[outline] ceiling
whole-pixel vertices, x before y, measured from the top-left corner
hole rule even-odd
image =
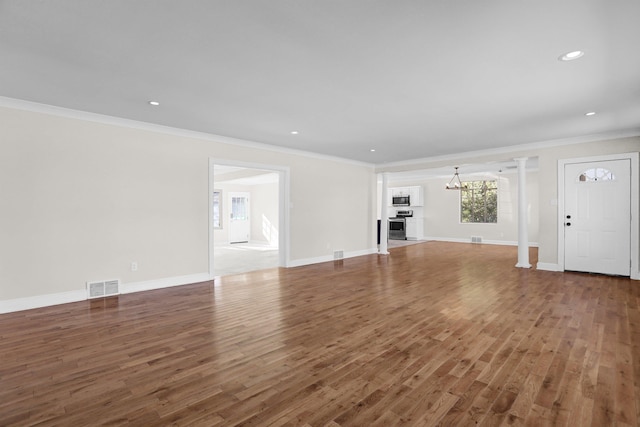
[[[640,132],[640,24],[640,0],[548,0],[526,1],[500,0],[409,1],[355,0],[254,0],[232,1],[192,0],[66,0],[48,1],[0,0],[0,96],[13,98],[258,142],[377,164],[597,134]],[[585,51],[583,58],[568,62],[558,61],[560,55],[575,50]],[[152,100],[161,103],[155,107],[147,103]]]
[[[279,182],[279,175],[277,172],[252,168],[215,164],[213,169],[214,179],[214,185],[220,183],[249,186],[275,183]]]
[[[461,180],[478,179],[486,179],[481,177],[496,177],[517,173],[517,163],[512,159],[507,161],[481,162],[464,164],[458,165]],[[391,185],[402,182],[413,182],[426,179],[442,179],[443,185],[451,179],[455,170],[449,166],[444,166],[425,169],[413,169],[405,171],[390,173],[389,176]],[[536,157],[530,157],[526,162],[525,168],[529,171],[538,171],[539,159]],[[380,184],[383,180],[379,173],[377,179]]]

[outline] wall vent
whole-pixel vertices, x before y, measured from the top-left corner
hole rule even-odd
[[[344,259],[344,251],[342,250],[338,250],[334,251],[334,260]]]
[[[87,290],[89,299],[96,298],[105,297],[119,294],[119,280],[115,279],[111,280],[107,280],[98,282],[87,282]]]
[[[471,236],[471,243],[482,243],[482,237],[480,236]]]

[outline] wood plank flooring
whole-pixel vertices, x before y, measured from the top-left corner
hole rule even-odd
[[[430,242],[392,249],[390,256],[367,256],[292,269],[274,269],[226,277],[210,282],[0,315],[0,426],[185,425],[305,426],[478,425],[585,426],[637,426],[640,415],[640,283],[625,278],[516,269],[516,247]]]

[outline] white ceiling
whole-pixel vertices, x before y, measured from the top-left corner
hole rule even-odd
[[[0,95],[30,101],[376,163],[390,162],[589,135],[640,131],[640,1],[634,0],[456,0],[452,1],[420,0],[269,0],[218,1],[206,0],[68,0],[46,1],[0,0]],[[586,52],[583,58],[570,62],[557,61],[561,54],[578,49]],[[148,100],[160,101],[160,107],[149,106]],[[585,117],[587,111],[597,111],[597,116]]]
[[[513,174],[517,173],[517,163],[513,160],[509,161],[481,162],[470,164],[463,164],[457,165],[459,174],[461,180],[471,179],[479,177],[497,177],[502,175]],[[403,182],[409,182],[427,179],[443,179],[443,186],[452,178],[455,171],[454,167],[448,166],[425,169],[415,169],[399,172],[389,173],[390,184],[395,184]],[[526,163],[526,170],[531,171],[538,171],[539,161],[537,157],[530,157]],[[380,184],[383,180],[379,173],[377,179]]]
[[[213,169],[214,179],[214,183],[222,183],[248,186],[275,183],[279,182],[279,174],[276,172],[251,168],[215,164]]]

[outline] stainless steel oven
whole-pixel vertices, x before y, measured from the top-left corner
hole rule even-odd
[[[406,240],[406,222],[405,218],[400,218],[397,217],[393,218],[389,218],[389,239],[398,240]]]
[[[398,210],[395,217],[389,218],[388,237],[389,239],[398,240],[406,240],[406,218],[413,216],[413,210]]]

